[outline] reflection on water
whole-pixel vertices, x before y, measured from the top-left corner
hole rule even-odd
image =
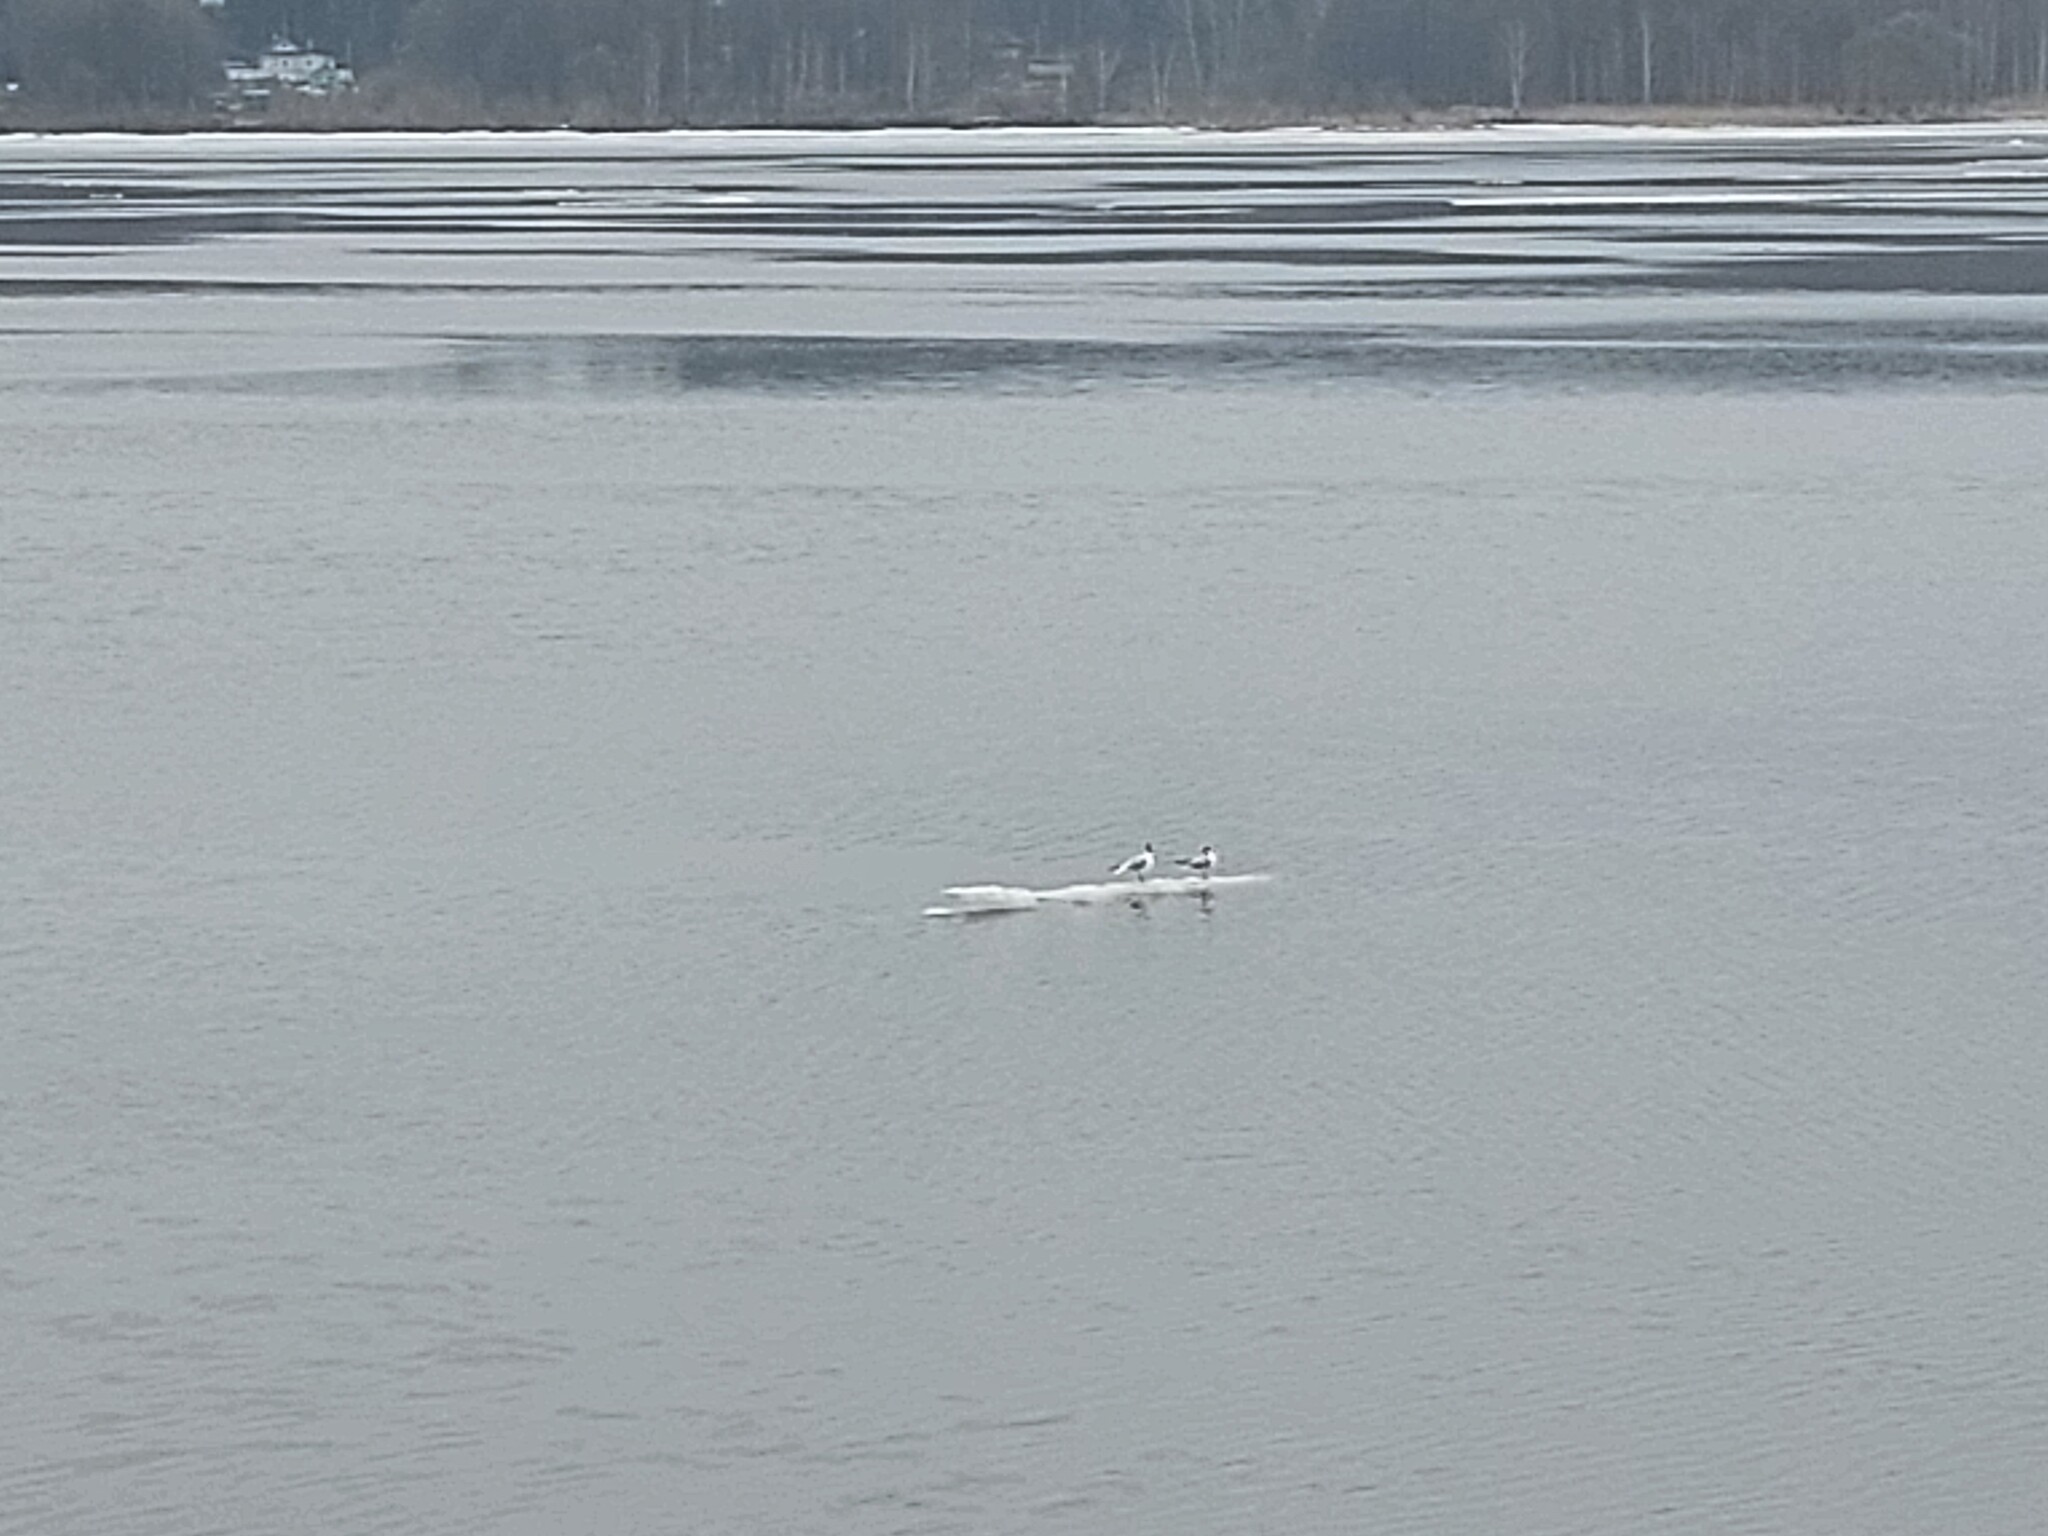
[[[73,393],[185,392],[371,398],[655,396],[674,392],[739,391],[821,396],[956,389],[1049,395],[1102,386],[1233,388],[1259,384],[1371,383],[1416,389],[1522,385],[1569,389],[1797,391],[1961,384],[2033,389],[2048,381],[2048,328],[1929,324],[1874,338],[1853,324],[1815,323],[1659,335],[1656,327],[1484,338],[1379,336],[1279,330],[1176,343],[938,337],[695,335],[681,337],[559,335],[463,342],[441,358],[407,366],[297,367],[287,373],[214,371],[180,377],[96,378],[69,386]]]
[[[2047,138],[2015,127],[1807,134],[955,134],[14,141],[0,170],[0,427],[10,448],[0,540],[0,1293],[0,1533],[232,1530],[1441,1530],[1895,1532],[2026,1529],[2037,1508],[2048,1360],[2038,1162],[2048,687],[2048,454],[2037,423],[2048,312],[2028,278]],[[945,887],[1087,882],[1143,839],[1179,854],[1212,840],[1270,888],[950,924],[918,916]]]

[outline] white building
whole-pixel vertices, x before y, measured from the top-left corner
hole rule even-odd
[[[276,92],[286,91],[309,96],[326,96],[355,88],[354,71],[325,52],[303,47],[287,39],[277,39],[253,61],[229,60],[224,66],[228,87],[226,94],[232,104],[255,106],[268,101]]]

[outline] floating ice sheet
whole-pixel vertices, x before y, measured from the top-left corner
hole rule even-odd
[[[924,917],[962,917],[1031,910],[1050,905],[1095,905],[1124,900],[1141,900],[1175,896],[1202,896],[1222,889],[1270,883],[1274,877],[1269,873],[1248,873],[1205,877],[1196,876],[1086,883],[1043,889],[997,884],[957,886],[943,890],[948,903],[925,908]]]

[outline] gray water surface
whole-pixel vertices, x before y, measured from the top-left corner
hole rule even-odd
[[[2001,127],[1819,133],[721,135],[0,140],[0,1533],[721,1532],[2023,1533],[2048,1520],[2048,1219],[2042,1198],[2048,960],[2048,129]],[[1279,878],[1194,899],[935,923],[918,915],[950,883],[1088,880],[1145,839]]]

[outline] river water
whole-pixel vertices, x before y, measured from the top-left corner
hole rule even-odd
[[[2048,1034],[2048,242],[2048,128],[1822,132],[1125,133],[5,139],[0,156],[0,1533],[811,1532],[1943,1533],[2037,1531],[2048,1518]],[[963,921],[921,917],[946,885],[1088,881],[1147,839],[1272,884]]]

